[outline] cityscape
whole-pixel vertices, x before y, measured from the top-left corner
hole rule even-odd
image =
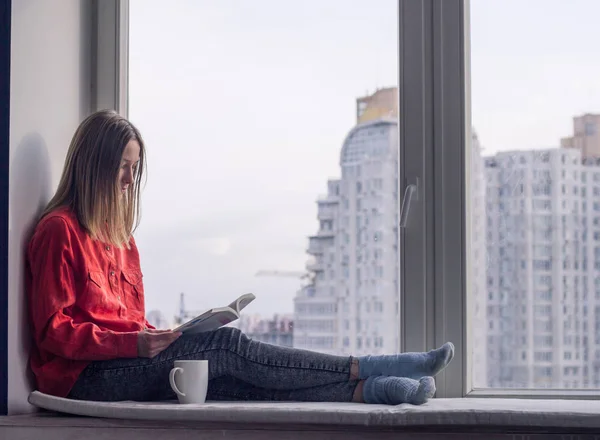
[[[508,151],[485,155],[484,142],[473,130],[468,161],[470,207],[469,272],[469,293],[473,316],[473,382],[475,387],[530,388],[600,388],[600,132],[600,115],[586,114],[573,117],[573,134],[557,140],[554,148]],[[305,271],[288,274],[298,277],[300,286],[294,297],[294,312],[267,317],[245,312],[234,325],[258,341],[342,355],[395,353],[399,345],[398,158],[398,90],[393,86],[356,99],[356,125],[350,128],[340,150],[340,178],[326,181],[327,194],[316,201],[317,228],[307,241],[308,260]],[[148,322],[160,328],[170,327],[196,315],[198,311],[187,311],[182,293],[178,314],[171,322],[158,311],[148,312]]]

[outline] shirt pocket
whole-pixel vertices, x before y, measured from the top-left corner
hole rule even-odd
[[[124,282],[123,285],[126,304],[128,308],[144,313],[144,299],[143,276],[140,270],[122,270]]]
[[[119,305],[110,292],[107,292],[108,283],[103,272],[99,271],[89,271],[88,273],[87,284],[85,294],[82,299],[82,308],[87,311],[94,312],[99,312],[114,311],[118,310]]]

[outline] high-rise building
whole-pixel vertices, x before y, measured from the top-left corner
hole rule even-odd
[[[398,290],[398,159],[397,88],[379,89],[372,96],[357,99],[357,124],[348,134],[343,143],[340,157],[341,179],[328,181],[328,195],[318,202],[319,231],[310,238],[308,252],[315,258],[306,268],[315,273],[313,283],[300,291],[295,300],[294,346],[339,354],[388,353],[397,351],[399,347]]]
[[[584,114],[584,115],[573,118],[573,136],[561,139],[561,146],[564,148],[572,148],[580,150],[583,158],[600,158],[600,114]]]
[[[552,150],[503,152],[485,159],[487,232],[487,385],[491,387],[542,388],[583,388],[600,386],[600,335],[598,325],[600,321],[600,166],[593,160],[582,161],[582,151],[578,149],[550,149]]]
[[[339,270],[340,261],[336,253],[336,238],[339,242],[338,229],[340,221],[340,180],[329,180],[328,185],[328,192],[326,196],[318,201],[318,210],[319,230],[316,235],[310,237],[307,251],[313,258],[307,265],[307,270],[313,274],[312,281],[298,292],[294,300],[294,326],[293,331],[294,347],[309,349],[331,354],[339,354],[338,296],[338,277],[335,272]]]

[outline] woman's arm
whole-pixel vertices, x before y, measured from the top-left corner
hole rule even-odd
[[[29,267],[31,274],[29,289],[30,307],[35,341],[39,348],[64,358],[76,360],[102,360],[126,357],[132,358],[138,356],[137,341],[139,332],[116,332],[103,329],[90,322],[76,323],[67,311],[76,303],[76,289],[73,265],[74,261],[74,249],[79,242],[65,220],[59,217],[47,219],[43,226],[37,230],[29,246]]]

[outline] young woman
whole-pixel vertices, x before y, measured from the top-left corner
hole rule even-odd
[[[58,188],[38,223],[27,252],[27,285],[34,338],[30,363],[41,392],[68,398],[102,401],[150,401],[176,398],[169,385],[168,374],[177,359],[205,359],[210,361],[208,400],[265,400],[344,401],[391,404],[426,402],[435,392],[434,377],[450,362],[455,352],[450,342],[431,352],[357,357],[335,356],[265,344],[251,340],[237,329],[227,328],[191,336],[153,328],[145,318],[144,291],[138,251],[132,235],[139,221],[140,187],[145,165],[145,146],[139,131],[128,121],[112,111],[99,111],[81,122],[71,142]]]

